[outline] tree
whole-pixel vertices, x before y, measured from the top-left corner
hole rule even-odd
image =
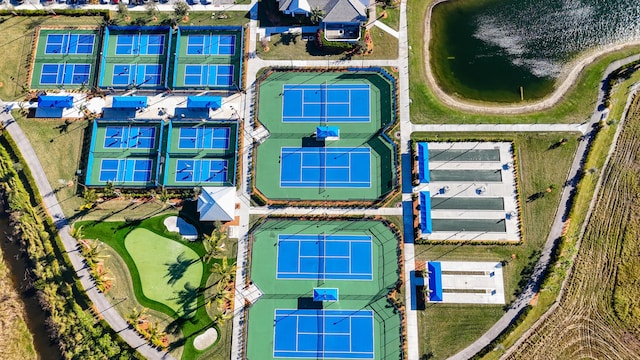
[[[174,5],[174,12],[177,18],[182,18],[188,15],[188,13],[190,9],[189,5],[185,2],[183,1],[177,1]]]
[[[118,13],[121,17],[125,18],[129,16],[129,12],[128,7],[125,3],[121,2],[119,2],[118,7]]]
[[[324,10],[323,10],[318,7],[316,7],[311,10],[310,19],[313,24],[317,24],[321,22],[324,18],[325,14]]]
[[[231,317],[230,315],[226,315],[222,313],[215,313],[211,318],[214,324],[218,326],[222,326],[226,320],[230,319]]]
[[[203,261],[207,262],[216,257],[222,251],[224,246],[224,242],[228,237],[227,233],[221,229],[221,223],[217,222],[214,229],[210,235],[204,235],[203,243],[206,253],[203,257]]]
[[[157,18],[158,14],[159,16],[159,11],[155,4],[156,3],[150,2],[145,5],[147,15],[151,18]]]
[[[220,276],[219,283],[225,284],[233,280],[236,270],[236,263],[229,265],[227,257],[225,256],[220,263],[215,263],[212,268],[212,272]]]
[[[83,198],[86,204],[92,204],[96,202],[98,198],[98,196],[95,190],[93,189],[86,189],[83,194]]]
[[[226,302],[231,300],[231,296],[233,292],[229,290],[220,281],[216,286],[216,291],[211,297],[205,306],[210,307],[215,301],[218,312],[224,312],[224,306]]]
[[[135,327],[138,323],[145,320],[146,316],[147,308],[143,308],[139,311],[136,306],[127,314],[126,319],[127,323]]]

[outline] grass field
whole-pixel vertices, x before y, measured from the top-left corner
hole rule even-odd
[[[640,347],[637,313],[640,308],[638,301],[637,273],[639,266],[637,255],[640,248],[638,237],[640,202],[637,197],[639,180],[640,162],[636,156],[640,150],[640,145],[637,140],[640,135],[640,98],[636,98],[623,129],[610,162],[602,175],[603,181],[596,204],[579,247],[573,270],[567,281],[564,294],[557,308],[538,326],[528,335],[523,344],[510,353],[510,358],[527,358],[535,355],[550,358],[636,358]]]
[[[423,26],[428,6],[434,1],[409,1],[407,5],[408,36],[410,48],[409,55],[409,69],[411,74],[410,95],[412,100],[411,109],[411,118],[413,123],[581,123],[589,116],[594,109],[598,86],[604,70],[612,60],[623,58],[638,52],[640,47],[630,48],[603,56],[596,62],[588,66],[560,103],[548,110],[534,113],[519,115],[487,115],[464,112],[448,108],[437,100],[429,88],[426,79],[423,54],[424,44],[424,38]]]
[[[249,17],[247,12],[239,11],[216,11],[216,16],[212,17],[212,11],[189,11],[189,18],[187,22],[180,22],[181,25],[218,25],[222,26],[231,25],[243,25],[249,22]],[[170,18],[175,13],[171,12],[160,12],[157,16],[157,20],[154,21],[150,15],[146,12],[130,11],[129,14],[130,19],[128,20],[123,16],[119,16],[117,12],[111,12],[111,17],[115,20],[117,25],[126,25],[139,24],[144,21],[146,25],[157,25],[166,24]],[[221,17],[222,13],[225,15]]]
[[[518,245],[470,245],[462,243],[451,245],[415,245],[416,258],[422,260],[498,261],[505,260],[509,261],[504,268],[505,298],[508,303],[514,299],[518,289],[528,280],[529,271],[537,259],[539,249],[545,241],[559,202],[560,192],[577,146],[578,134],[559,133],[553,134],[521,134],[448,133],[439,135],[414,134],[415,139],[437,140],[468,139],[513,140],[515,144],[517,160],[519,164],[519,179],[521,210],[524,227],[523,242]],[[437,335],[425,334],[420,343],[420,354],[432,353],[435,359],[444,358],[463,348],[482,334],[503,315],[502,307],[461,305],[456,307],[456,311],[471,316],[478,316],[473,321],[477,325],[443,326],[437,330]],[[450,308],[436,305],[428,308],[419,318],[420,331],[434,331],[430,321],[446,321]],[[542,191],[552,184],[557,189],[536,200],[527,202],[530,196]],[[554,147],[563,137],[569,140],[565,145]],[[512,253],[516,255],[516,260],[511,260]]]
[[[376,15],[378,18],[377,20],[387,25],[395,30],[399,30],[399,21],[400,13],[399,6],[395,6],[393,7],[389,6],[385,7],[377,4],[376,9]],[[381,17],[382,11],[386,11],[387,17],[385,18]]]
[[[0,81],[3,85],[0,88],[0,99],[7,101],[17,99],[26,93],[27,81],[30,55],[32,43],[36,27],[40,26],[83,25],[99,25],[102,21],[102,17],[93,17],[41,16],[43,17],[36,16],[30,17],[11,16],[7,17],[2,17],[4,21],[0,23],[0,32],[2,35],[0,42],[0,46],[3,50],[3,63],[0,69]]]
[[[203,265],[199,258],[197,253],[179,242],[165,238],[145,229],[135,229],[126,236],[125,246],[134,261],[139,275],[143,293],[147,298],[165,304],[181,316],[188,316],[193,312],[195,305],[195,296],[190,298],[184,296],[184,290],[190,291],[185,295],[192,295],[190,289],[198,287],[203,275]]]

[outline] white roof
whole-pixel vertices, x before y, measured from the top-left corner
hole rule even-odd
[[[235,187],[203,187],[201,193],[198,198],[197,209],[200,215],[200,221],[231,221],[234,217],[235,203],[236,199],[235,195],[236,191]]]
[[[310,12],[311,8],[307,0],[293,0],[290,6],[289,5],[289,10],[293,12],[298,12],[302,10],[306,12]]]

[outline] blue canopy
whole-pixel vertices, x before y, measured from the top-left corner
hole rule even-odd
[[[329,137],[339,137],[339,127],[337,126],[318,126],[316,129],[316,138],[319,139],[325,139]]]
[[[222,98],[217,96],[189,96],[187,99],[187,108],[206,108],[217,109],[221,107],[222,103]]]
[[[418,153],[419,171],[419,175],[420,183],[430,183],[430,178],[428,162],[429,161],[428,156],[428,143],[424,142],[418,142]]]
[[[429,283],[430,297],[430,301],[443,301],[442,277],[441,262],[428,262],[427,267],[429,274]]]
[[[114,108],[142,108],[147,106],[147,97],[143,96],[114,96],[112,106]]]
[[[425,234],[431,234],[432,232],[431,204],[430,199],[430,191],[421,191],[420,194],[420,220],[421,232]]]
[[[57,108],[71,108],[73,105],[73,96],[66,96],[44,95],[40,95],[38,98],[38,107]]]
[[[316,301],[329,301],[333,302],[338,301],[338,289],[336,288],[314,288],[313,291],[313,300]]]

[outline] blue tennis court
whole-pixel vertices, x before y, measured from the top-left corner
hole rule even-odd
[[[309,187],[332,188],[367,188],[371,186],[371,159],[370,148],[329,148],[325,147],[293,148],[282,147],[281,152],[281,170],[280,187]]]
[[[139,85],[160,85],[162,77],[162,65],[158,64],[115,64],[113,67],[113,73],[112,84],[115,85],[125,86],[132,85],[132,86]]]
[[[187,55],[234,55],[235,51],[235,44],[236,40],[235,35],[228,35],[209,34],[205,35],[188,35],[187,44]]]
[[[144,149],[151,149],[155,147],[155,143],[156,127],[116,126],[108,126],[106,129],[104,141],[104,148],[113,149],[131,148]]]
[[[283,87],[282,122],[314,122],[318,123],[331,122],[370,122],[370,89],[368,84],[305,84],[295,85],[286,83]]]
[[[289,235],[279,234],[278,239],[276,279],[315,279],[350,280],[372,280],[372,240],[370,236],[362,235],[330,235],[320,234],[316,235],[298,234]]]
[[[101,159],[99,181],[104,182],[108,181],[115,182],[150,182],[152,174],[153,161],[149,159]]]
[[[115,51],[116,55],[162,55],[164,52],[164,43],[165,39],[163,34],[139,34],[120,34],[116,36],[116,47]]]
[[[178,149],[228,149],[230,140],[230,127],[209,127],[201,126],[199,127],[185,128],[180,128],[179,133]]]
[[[373,312],[369,310],[346,310],[276,309],[274,320],[274,358],[302,358],[325,359],[374,359],[374,327]]]
[[[184,82],[185,86],[229,86],[233,84],[233,73],[234,69],[233,65],[186,65],[185,68]]]
[[[80,84],[87,83],[89,79],[91,70],[91,64],[81,64],[63,63],[61,64],[42,64],[42,69],[40,79],[40,84],[47,85],[61,85]]]
[[[228,179],[228,164],[227,160],[221,159],[192,159],[188,160],[184,159],[178,159],[176,163],[175,182],[206,182],[225,183]]]
[[[68,33],[66,34],[48,34],[46,39],[45,54],[92,54],[94,48],[95,36],[92,34],[74,34]]]

